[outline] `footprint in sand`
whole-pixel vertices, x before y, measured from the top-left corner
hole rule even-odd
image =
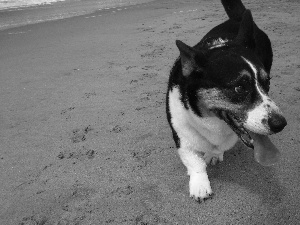
[[[89,132],[93,130],[89,124],[88,126],[82,129],[76,129],[72,130],[72,134],[70,140],[71,138],[72,143],[77,143],[82,142],[86,140],[86,136]]]
[[[62,110],[60,114],[63,116],[65,116],[63,117],[67,120],[71,119],[71,117],[70,112],[76,108],[74,107],[69,107],[69,108]]]
[[[87,159],[93,159],[97,153],[96,154],[95,150],[90,149],[84,146],[83,147],[70,151],[72,150],[66,150],[62,151],[57,155],[58,159],[62,160],[63,159],[76,159],[81,161]]]
[[[155,58],[163,55],[163,54],[165,50],[165,46],[161,45],[162,46],[158,46],[153,50],[149,52],[147,52],[141,55],[142,58],[146,57],[149,58]]]

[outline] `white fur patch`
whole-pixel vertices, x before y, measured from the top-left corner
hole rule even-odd
[[[185,108],[180,100],[180,93],[178,88],[174,87],[172,91],[170,91],[169,96],[169,100],[170,112],[172,117],[171,121],[173,126],[177,133],[180,139],[184,139],[184,141],[189,142],[189,146],[193,147],[193,148],[206,153],[205,149],[198,149],[203,146],[203,142],[206,142],[213,146],[217,149],[223,149],[222,145],[227,145],[226,140],[231,136],[235,134],[229,126],[224,121],[213,115],[209,117],[199,117],[191,110],[184,109]]]
[[[186,109],[180,99],[180,92],[178,87],[174,87],[169,93],[169,105],[171,116],[171,122],[180,140],[180,147],[178,150],[179,155],[183,163],[187,168],[188,173],[190,176],[190,196],[201,199],[209,197],[212,192],[206,170],[206,164],[215,156],[221,160],[223,160],[223,155],[224,151],[228,150],[237,142],[238,138],[237,136],[226,123],[215,116],[205,117],[199,117],[191,110]]]
[[[257,70],[253,64],[248,60],[243,57],[242,57],[247,64],[249,65],[253,72],[255,76],[255,85],[256,89],[262,100],[263,101],[252,110],[247,113],[247,119],[244,123],[244,127],[249,130],[255,133],[263,134],[267,135],[271,132],[267,122],[269,114],[273,111],[278,113],[281,114],[279,109],[278,107],[273,100],[271,100],[267,94],[263,91],[258,82],[258,74]]]

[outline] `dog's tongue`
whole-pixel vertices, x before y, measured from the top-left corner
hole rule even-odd
[[[264,166],[269,166],[273,165],[278,161],[280,156],[280,152],[270,140],[268,136],[264,135],[256,134],[251,132],[251,136],[254,141],[253,146],[254,144],[254,154],[255,160],[259,163]]]

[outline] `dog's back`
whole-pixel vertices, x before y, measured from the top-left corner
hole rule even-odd
[[[206,34],[202,39],[195,47],[207,45],[210,41],[220,37],[225,40],[226,39],[233,40],[238,34],[241,21],[242,21],[243,15],[247,9],[246,9],[241,0],[221,0],[225,10],[229,18],[230,19],[221,24],[215,27]],[[260,29],[258,27],[253,21],[248,21],[254,23],[253,29],[253,33],[255,41],[256,46],[255,47],[256,54],[260,59],[264,66],[267,72],[270,73],[271,68],[273,59],[273,55],[272,50],[271,43],[267,35]]]

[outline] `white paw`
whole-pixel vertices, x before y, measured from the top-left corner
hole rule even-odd
[[[219,162],[219,158],[213,157],[212,158],[210,162],[211,165],[215,165]]]
[[[190,181],[189,185],[190,191],[190,197],[191,197],[200,202],[205,199],[211,197],[213,193],[210,184],[210,182],[206,173],[206,172],[202,173],[194,173],[190,174]]]
[[[219,162],[223,161],[223,155],[224,153],[222,152],[218,153],[210,152],[206,152],[203,157],[204,161],[205,159],[206,164],[216,165]]]

